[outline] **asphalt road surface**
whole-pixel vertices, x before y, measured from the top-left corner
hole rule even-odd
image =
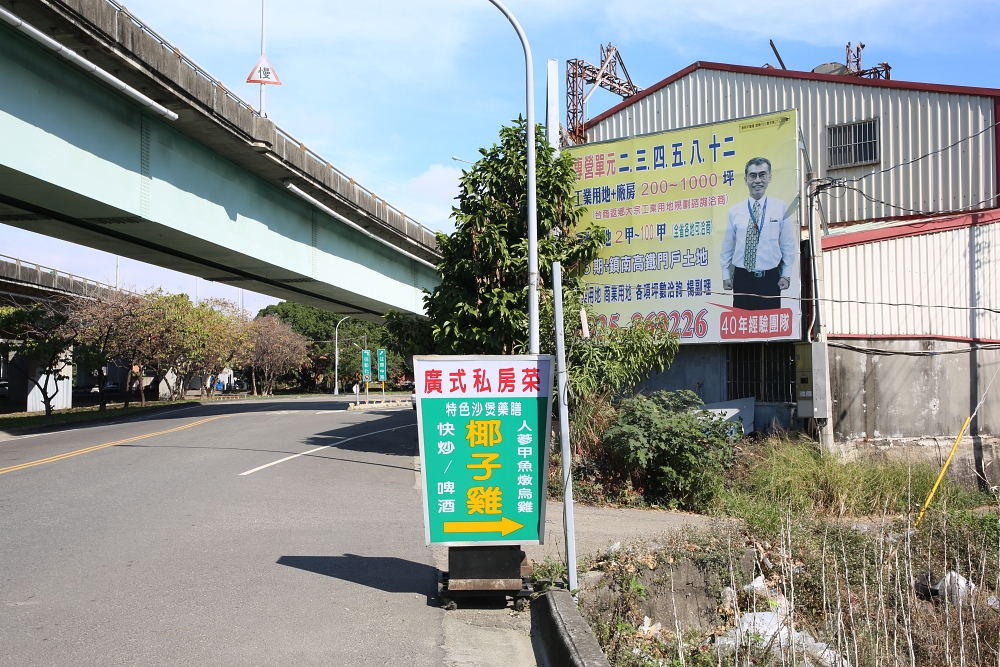
[[[85,426],[72,431],[0,441],[0,666],[195,665],[446,665],[447,621],[436,597],[435,555],[424,546],[419,487],[414,470],[418,452],[414,411],[346,412],[346,404],[317,398],[216,404],[165,413],[131,423]]]

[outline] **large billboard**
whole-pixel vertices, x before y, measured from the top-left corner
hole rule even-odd
[[[607,326],[622,326],[634,319],[651,319],[662,314],[683,343],[782,340],[801,338],[799,245],[800,237],[796,110],[569,148],[577,171],[576,206],[586,208],[586,219],[608,228],[601,255],[586,269],[584,295],[588,311]]]

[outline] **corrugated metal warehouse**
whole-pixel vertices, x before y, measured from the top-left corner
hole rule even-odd
[[[997,166],[1000,90],[909,82],[698,62],[639,93],[587,123],[587,141],[611,140],[797,108],[800,121],[800,173],[802,177],[800,220],[807,220],[807,178],[841,178],[852,187],[827,188],[815,197],[822,231],[819,265],[822,332],[829,345],[830,415],[838,448],[849,452],[860,446],[900,447],[937,446],[953,439],[979,401],[1000,362],[1000,305],[997,266],[1000,249],[1000,173]],[[756,399],[755,426],[765,428],[776,418],[781,425],[802,426],[796,411],[794,347],[790,342],[684,346],[669,371],[649,379],[644,388],[693,389],[708,403],[751,397]],[[1000,387],[994,387],[970,428],[966,471],[990,461],[1000,429]],[[803,280],[804,300],[813,298],[809,281]]]

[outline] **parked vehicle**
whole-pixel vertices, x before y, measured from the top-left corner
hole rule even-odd
[[[9,393],[9,385],[7,381],[0,381],[0,400],[7,400]]]
[[[109,381],[105,383],[105,393],[116,393],[120,392],[120,383],[115,381]]]

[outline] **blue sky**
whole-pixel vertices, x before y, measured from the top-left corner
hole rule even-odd
[[[445,230],[461,167],[451,156],[475,160],[478,148],[493,142],[501,125],[524,111],[523,56],[515,34],[501,14],[486,0],[370,0],[366,3],[322,0],[271,0],[268,4],[268,55],[284,86],[268,88],[267,116],[354,178],[430,228]],[[865,66],[888,60],[894,79],[1000,88],[1000,28],[995,0],[823,2],[702,0],[698,2],[555,0],[508,0],[531,41],[535,62],[537,118],[543,120],[545,59],[559,59],[561,78],[565,59],[579,57],[596,63],[599,43],[617,43],[634,82],[645,87],[700,59],[746,65],[777,64],[767,42],[773,38],[788,68],[806,70],[824,62],[843,61],[846,42],[865,42]],[[130,0],[127,8],[255,106],[258,87],[243,83],[260,53],[260,0]],[[115,257],[4,227],[4,252],[98,279],[114,279]],[[123,259],[123,281],[134,286],[162,285],[167,290],[194,293],[194,278]],[[593,117],[619,100],[601,90],[591,98],[588,111]],[[236,289],[201,281],[199,294],[236,298]],[[247,295],[247,308],[272,303],[272,299]]]

